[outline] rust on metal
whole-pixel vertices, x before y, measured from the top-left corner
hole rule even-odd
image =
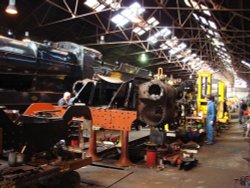
[[[93,126],[96,126],[101,127],[106,129],[119,130],[131,131],[131,126],[133,122],[136,118],[137,117],[137,113],[134,111],[130,111],[115,109],[104,109],[94,108],[90,108],[93,122]]]

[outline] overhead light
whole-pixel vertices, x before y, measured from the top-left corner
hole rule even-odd
[[[146,10],[143,8],[142,8],[140,4],[136,2],[134,3],[133,4],[129,6],[129,8],[122,11],[121,14],[122,15],[127,18],[134,23],[138,23],[142,21],[139,17],[141,13],[142,13]]]
[[[199,20],[199,18],[197,14],[193,13],[192,14],[196,20]]]
[[[193,7],[194,9],[198,9],[202,10],[203,13],[209,15],[207,16],[211,16],[211,14],[209,10],[208,11],[208,7],[200,3],[195,2],[197,1],[191,0],[184,0],[185,4],[190,7]]]
[[[115,1],[111,3],[110,6],[113,11],[116,11],[120,9],[121,8],[121,4],[122,3],[118,2]]]
[[[9,14],[13,14],[13,15],[18,13],[17,9],[16,8],[16,4],[15,0],[9,0],[9,3],[6,9],[4,10]]]
[[[133,30],[133,32],[137,33],[139,35],[143,35],[146,31],[139,27],[135,27]]]
[[[194,53],[193,53],[190,55],[194,58],[198,55]]]
[[[152,44],[153,42],[153,44],[157,42],[159,38],[164,37],[162,38],[167,38],[171,33],[171,31],[169,29],[165,28],[163,28],[163,29],[159,31],[152,36],[150,36],[147,40],[148,42]]]
[[[200,16],[199,17],[200,19],[203,24],[208,25],[208,23],[206,19],[204,17]]]
[[[99,42],[100,44],[104,44],[105,42],[105,36],[103,35],[100,36],[100,41]]]
[[[247,62],[243,60],[240,62],[245,65],[249,68],[250,68],[250,63]]]
[[[148,24],[153,26],[154,27],[158,25],[159,25],[159,21],[154,18],[156,17],[151,17],[151,18],[147,20],[147,22]]]
[[[139,61],[142,63],[146,63],[148,59],[147,55],[144,53],[143,52],[140,56]]]
[[[118,14],[112,18],[111,21],[115,23],[119,26],[123,26],[129,22],[129,20],[123,16],[119,14]]]
[[[7,32],[8,36],[12,36],[13,34],[13,32],[9,29]]]
[[[243,80],[236,76],[235,75],[234,86],[236,88],[247,88],[248,86],[247,87],[247,82]]]
[[[147,41],[152,44],[154,44],[158,41],[156,37],[154,36],[152,36],[148,38]]]
[[[159,21],[157,20],[153,17],[152,17],[146,21],[142,23],[139,23],[138,26],[133,29],[133,32],[137,33],[138,35],[142,35],[153,28],[154,27],[159,24]]]
[[[177,46],[171,49],[169,52],[170,55],[174,55],[185,49],[187,46],[186,44],[182,42],[183,43],[181,43]]]
[[[184,57],[182,54],[178,54],[177,53],[176,58],[180,59]]]
[[[184,58],[180,60],[184,63],[185,63],[189,61],[192,57],[190,56],[191,55],[187,56]]]
[[[215,22],[208,20],[209,26],[213,28],[213,29],[217,29],[217,27],[215,23]]]
[[[24,36],[23,41],[25,42],[29,42],[30,40],[29,36],[29,32],[27,31],[26,30]]]
[[[84,4],[91,8],[97,7],[100,3],[96,0],[88,0],[84,2]]]
[[[113,2],[113,0],[105,0],[104,2],[109,5],[111,5]]]
[[[109,0],[108,0],[102,3],[98,2],[100,1],[94,0],[88,0],[84,2],[84,4],[93,9],[97,11],[98,12],[102,11],[106,6],[111,4],[113,2]]]
[[[210,11],[209,11],[207,6],[200,4],[200,8],[202,9],[203,13],[209,15],[207,16],[211,16],[211,15]]]
[[[171,31],[169,29],[165,28],[163,28],[160,32],[161,36],[165,37],[164,38],[168,37],[171,33]]]
[[[214,32],[212,31],[214,30],[209,29],[207,30],[210,35],[215,36]]]
[[[140,17],[141,13],[142,13],[146,10],[143,8],[142,8],[140,4],[136,2],[134,3],[120,13],[119,13],[112,18],[111,17],[111,21],[112,21],[119,26],[123,26],[129,22],[130,21],[134,23],[139,23],[143,21]]]

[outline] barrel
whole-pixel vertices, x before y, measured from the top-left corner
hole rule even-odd
[[[148,167],[155,167],[156,165],[157,158],[157,154],[156,150],[148,149],[147,148],[146,155],[146,163]]]

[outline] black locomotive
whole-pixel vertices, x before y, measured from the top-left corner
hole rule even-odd
[[[10,108],[20,109],[24,109],[30,104],[34,102],[47,102],[54,103],[62,96],[62,92],[71,91],[74,82],[85,78],[92,78],[94,71],[93,65],[97,61],[101,62],[102,54],[96,50],[84,47],[84,46],[69,42],[61,42],[53,43],[49,42],[43,43],[39,43],[32,41],[21,41],[1,36],[0,37],[0,104]]]

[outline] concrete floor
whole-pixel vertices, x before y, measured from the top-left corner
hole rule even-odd
[[[106,187],[117,188],[135,188],[139,187],[148,188],[236,188],[245,187],[233,179],[249,174],[248,173],[248,162],[242,158],[249,156],[249,143],[242,137],[243,130],[239,124],[235,121],[230,124],[230,130],[224,130],[220,135],[216,137],[216,143],[213,145],[205,145],[200,148],[199,152],[194,157],[199,160],[198,166],[188,171],[179,170],[178,168],[166,165],[164,169],[160,171],[156,168],[147,168],[143,164],[132,166],[127,168],[119,169],[104,168],[96,166],[88,166],[79,170],[81,177],[81,188],[102,188]]]

